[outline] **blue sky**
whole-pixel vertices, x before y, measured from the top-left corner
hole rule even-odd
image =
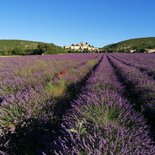
[[[48,42],[63,46],[64,45],[69,45],[73,43],[77,43],[82,41],[86,42],[86,41],[95,46],[99,47],[126,39],[133,38],[142,37],[155,36],[155,0],[0,0],[0,39],[17,39],[32,40]]]

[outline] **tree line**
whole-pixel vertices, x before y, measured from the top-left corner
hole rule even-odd
[[[0,50],[0,55],[37,55],[48,54],[52,54],[65,53],[65,50],[62,48],[53,44],[42,43],[38,43],[37,47],[35,48],[25,48],[18,46],[14,48],[10,49],[6,49]]]

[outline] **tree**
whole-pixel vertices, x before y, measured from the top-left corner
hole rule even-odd
[[[137,47],[136,52],[140,53],[144,53],[146,50],[143,48],[138,48]]]
[[[23,55],[24,53],[24,49],[20,47],[15,47],[14,49],[10,50],[10,54],[15,55]]]
[[[40,43],[39,45],[38,43],[37,49],[32,53],[35,54],[44,54],[42,53],[48,54],[52,54],[65,53],[66,51],[62,48],[53,44]]]

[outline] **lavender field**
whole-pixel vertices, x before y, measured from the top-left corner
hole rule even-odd
[[[64,54],[54,55],[32,56],[10,57],[0,57],[0,155],[155,155],[155,72],[155,54],[122,54],[116,53],[110,54],[97,54]]]

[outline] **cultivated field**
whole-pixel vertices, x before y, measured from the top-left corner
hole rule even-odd
[[[0,155],[83,155],[155,155],[155,150],[154,137],[155,128],[155,54],[74,54],[52,55],[36,56],[14,57],[0,57]]]

